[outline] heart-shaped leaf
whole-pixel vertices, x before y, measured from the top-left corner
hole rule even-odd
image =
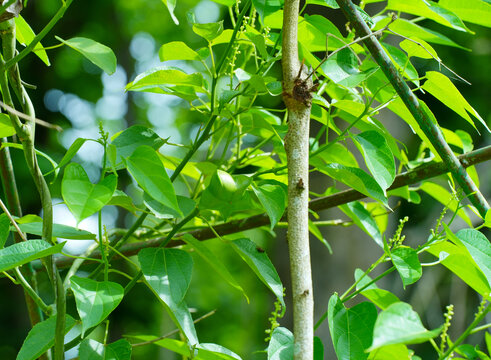
[[[77,310],[82,321],[82,337],[86,330],[98,324],[106,318],[119,304],[123,298],[124,294],[124,290],[122,286],[116,283],[107,281],[99,282],[91,279],[74,276],[70,278],[71,288],[74,294],[76,303]]]
[[[334,294],[329,301],[328,311],[329,327],[334,348],[339,360],[363,360],[367,359],[367,353],[364,351],[371,345],[373,330],[377,316],[377,311],[374,305],[368,302],[364,302],[348,309],[342,303],[337,294]]]
[[[192,259],[189,254],[181,250],[173,249],[148,248],[141,250],[138,254],[138,259],[146,281],[149,287],[158,297],[163,302],[175,323],[183,332],[191,344],[198,344],[198,340],[191,315],[183,298],[187,290],[191,278],[192,264]]]
[[[417,252],[413,249],[405,246],[401,246],[392,251],[391,254],[392,261],[402,280],[405,289],[405,286],[413,283],[419,280],[422,275],[422,268],[418,256]]]
[[[117,186],[117,178],[113,175],[109,175],[97,184],[92,184],[82,166],[77,163],[71,163],[66,167],[62,182],[62,196],[67,206],[76,219],[78,223],[82,220],[102,209],[110,200]]]
[[[424,342],[437,336],[441,332],[441,327],[431,331],[427,330],[422,324],[418,314],[413,310],[409,304],[402,302],[398,302],[391,305],[385,310],[380,313],[376,321],[373,336],[373,343],[368,351],[372,351],[383,346],[395,344],[416,344]]]

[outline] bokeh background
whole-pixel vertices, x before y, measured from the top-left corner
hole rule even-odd
[[[196,49],[205,45],[204,40],[195,35],[186,21],[187,12],[194,12],[199,23],[205,23],[225,19],[225,28],[230,27],[227,8],[209,0],[196,1],[178,0],[176,10],[180,25],[174,24],[161,0],[75,0],[63,18],[43,42],[44,46],[57,45],[54,34],[66,39],[77,36],[88,37],[111,47],[119,60],[115,74],[108,76],[71,49],[64,47],[48,51],[52,66],[47,67],[33,54],[20,63],[22,79],[38,88],[29,91],[39,118],[59,125],[65,129],[62,133],[39,127],[37,133],[37,147],[58,161],[77,137],[98,139],[100,123],[112,135],[134,124],[149,125],[162,137],[174,143],[188,144],[204,119],[178,98],[163,95],[139,93],[125,93],[124,86],[138,74],[160,64],[157,51],[163,43],[179,40]],[[269,313],[274,309],[274,298],[246,267],[216,243],[217,251],[249,295],[250,303],[239,293],[226,284],[197,257],[187,302],[195,311],[195,318],[215,309],[215,314],[196,325],[201,342],[215,342],[231,349],[246,359],[262,359]],[[342,293],[352,284],[355,267],[365,269],[381,255],[380,250],[366,234],[353,227],[331,227],[322,229],[324,236],[332,247],[333,255],[314,237],[311,242],[317,320],[326,311],[329,298],[335,291]],[[468,322],[479,301],[478,297],[459,280],[441,267],[425,268],[423,279],[404,291],[399,278],[394,274],[382,280],[379,286],[392,291],[405,301],[410,301],[423,318],[428,329],[442,325],[444,307],[451,302],[455,305],[454,323],[450,331],[459,334]],[[426,20],[423,25],[447,35],[470,51],[433,45],[446,65],[471,82],[472,87],[456,81],[461,92],[488,123],[491,117],[491,30],[472,24],[467,25],[476,32],[474,36],[445,28]],[[132,333],[162,335],[174,329],[174,325],[149,290],[138,284],[123,301],[111,318],[109,337],[111,341]],[[0,277],[0,359],[14,359],[29,329],[29,324],[21,288]],[[418,244],[426,240],[443,207],[421,192],[421,204],[393,203],[395,210],[389,217],[386,235],[390,237],[401,217],[410,216],[405,231],[409,244]],[[288,256],[284,230],[280,229],[273,233],[264,228],[246,233],[268,252],[287,290],[287,314],[279,323],[292,329],[289,295],[289,276]],[[482,136],[450,110],[429,95],[419,94],[431,108],[442,126],[452,129],[463,129],[473,136],[476,148],[490,144],[490,135],[481,127]],[[40,205],[21,152],[12,150],[24,214],[40,214]],[[60,6],[59,0],[31,1],[21,14],[36,32],[40,31]],[[93,182],[98,181],[103,148],[94,142],[86,142],[74,160],[82,164]],[[397,138],[405,143],[412,155],[416,154],[419,143],[400,119],[382,111],[379,118]],[[129,226],[133,217],[110,205],[104,209],[103,221],[109,229]],[[75,225],[75,221],[62,203],[59,181],[51,186],[55,205],[55,222]],[[134,348],[134,359],[175,359],[174,355],[154,345]],[[346,21],[340,11],[317,6],[307,6],[306,13],[325,15],[343,31]],[[484,197],[490,199],[491,172],[488,164],[478,165]],[[326,321],[315,334],[321,338],[328,355],[333,353]],[[325,177],[312,176],[312,190],[323,193],[329,183]],[[320,213],[323,220],[345,218],[340,211],[331,210]],[[131,180],[122,178],[119,189],[138,194]],[[420,61],[414,65],[421,71],[438,68],[436,62]],[[79,227],[95,230],[97,218],[88,218]],[[268,99],[268,107],[282,107],[281,98]],[[372,14],[378,11],[380,4],[371,4],[366,10]],[[86,243],[73,244],[73,251],[85,247]],[[73,299],[69,300],[69,312],[75,313]],[[133,271],[122,262],[116,265],[129,272]],[[454,227],[465,226],[457,220]],[[127,281],[115,276],[114,281]],[[424,356],[424,347],[417,350]],[[93,334],[101,336],[102,330]]]

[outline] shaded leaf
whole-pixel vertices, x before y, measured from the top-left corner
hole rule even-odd
[[[75,240],[96,240],[96,235],[88,231],[79,229],[69,226],[61,224],[53,224],[52,232],[52,236],[56,238],[70,239]],[[42,229],[43,225],[41,221],[32,222],[19,224],[19,228],[24,232],[35,235],[42,236],[43,234]]]
[[[283,313],[285,309],[285,305],[283,295],[283,286],[277,272],[266,253],[259,250],[253,241],[245,238],[236,240],[230,242],[235,250],[256,274],[259,278],[276,296],[283,306]]]
[[[316,336],[314,336],[314,356],[313,360],[324,360],[324,347],[320,338]]]
[[[374,282],[365,288],[365,286],[373,280],[361,270],[356,268],[355,273],[355,280],[358,282],[356,286],[357,291],[363,288],[365,289],[361,291],[361,295],[365,296],[369,300],[377,306],[383,310],[392,304],[400,301],[397,296],[386,290],[378,288],[378,287]],[[363,278],[360,277],[363,276]]]
[[[10,220],[7,215],[8,214],[2,213],[0,216],[0,249],[3,248],[8,238],[10,231]]]
[[[122,286],[116,283],[108,281],[99,282],[91,279],[74,276],[70,277],[71,287],[74,294],[78,313],[82,322],[82,337],[85,331],[97,325],[107,317],[119,304],[122,300],[124,295],[124,290]]]
[[[82,220],[102,209],[110,200],[117,186],[117,177],[114,175],[110,175],[101,180],[98,184],[92,184],[89,179],[83,167],[77,163],[70,163],[65,169],[64,175],[62,180],[61,189],[63,199],[71,212],[74,216],[78,223]]]
[[[366,210],[361,202],[355,201],[339,206],[339,207],[346,215],[350,217],[357,226],[375,240],[376,244],[383,248],[383,243],[382,234],[381,234],[378,226],[368,210]]]
[[[409,304],[403,302],[399,302],[391,305],[385,310],[380,313],[376,321],[373,336],[373,342],[368,351],[372,351],[383,346],[395,344],[416,344],[424,342],[437,336],[440,332],[441,328],[430,331],[425,328],[422,324],[418,314],[413,310]]]
[[[377,315],[377,311],[375,307],[372,303],[366,302],[361,303],[349,309],[344,306],[336,293],[330,297],[328,309],[329,328],[335,352],[339,360],[360,360],[367,359],[368,354],[364,351],[369,347],[372,342],[372,335]]]
[[[33,360],[38,358],[54,345],[54,341],[56,324],[56,315],[55,315],[33,326],[23,343],[21,348],[17,356],[16,360]],[[76,321],[67,313],[65,321],[65,334],[75,325]]]
[[[252,2],[255,8],[259,14],[262,21],[264,22],[265,17],[266,17],[276,12],[282,8],[284,3],[284,0],[253,0]]]
[[[219,275],[233,287],[243,293],[249,303],[249,299],[246,294],[242,287],[240,286],[224,264],[220,260],[206,245],[207,244],[195,239],[191,234],[185,234],[182,239],[196,251]]]
[[[86,338],[80,343],[79,354],[79,359],[92,360],[130,360],[131,358],[132,348],[130,343],[126,339],[121,339],[115,342],[105,345],[95,340]]]
[[[126,165],[129,172],[137,182],[140,187],[149,195],[154,199],[173,210],[178,214],[182,214],[178,204],[173,185],[159,157],[154,149],[146,145],[140,145],[126,160]]]
[[[110,48],[91,39],[81,37],[77,37],[65,40],[55,35],[56,39],[72,48],[80,53],[95,65],[100,68],[109,75],[113,74],[116,70],[117,62],[116,57]]]
[[[47,242],[43,240],[31,240],[24,242],[16,243],[0,250],[0,272],[9,270],[27,263],[34,260],[58,253],[61,251],[65,243],[62,243],[52,246]]]
[[[450,235],[453,242],[458,242],[457,245],[464,245],[470,255],[487,279],[488,282],[491,286],[491,244],[484,234],[474,229],[462,229],[455,234],[456,238]],[[446,228],[448,236],[449,229]]]

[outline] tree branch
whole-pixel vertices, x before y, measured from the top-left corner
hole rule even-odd
[[[419,101],[397,70],[374,35],[363,40],[371,54],[386,76],[404,103],[442,159],[446,164],[460,186],[468,197],[471,202],[478,210],[480,214],[484,217],[489,207],[488,203],[472,180],[447,143],[438,125],[433,123],[422,107]],[[372,35],[371,31],[353,4],[351,0],[336,0],[346,17],[355,28],[359,36]]]

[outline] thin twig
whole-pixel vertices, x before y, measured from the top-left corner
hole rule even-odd
[[[10,213],[9,211],[1,199],[0,200],[0,206],[1,208],[7,216],[23,241],[28,241],[25,235],[19,227],[17,223]]]
[[[52,124],[46,121],[36,118],[32,117],[17,110],[8,105],[1,101],[0,102],[0,107],[4,108],[6,111],[19,117],[20,118],[25,119],[23,120],[33,121],[42,126],[53,129],[59,132],[61,132],[64,130],[60,126]]]
[[[176,329],[160,337],[154,339],[139,343],[131,344],[132,348],[136,347],[148,345],[159,341],[169,337],[176,334],[181,330],[177,329]],[[216,309],[215,309],[195,320],[192,322],[195,324],[215,314],[216,313]]]

